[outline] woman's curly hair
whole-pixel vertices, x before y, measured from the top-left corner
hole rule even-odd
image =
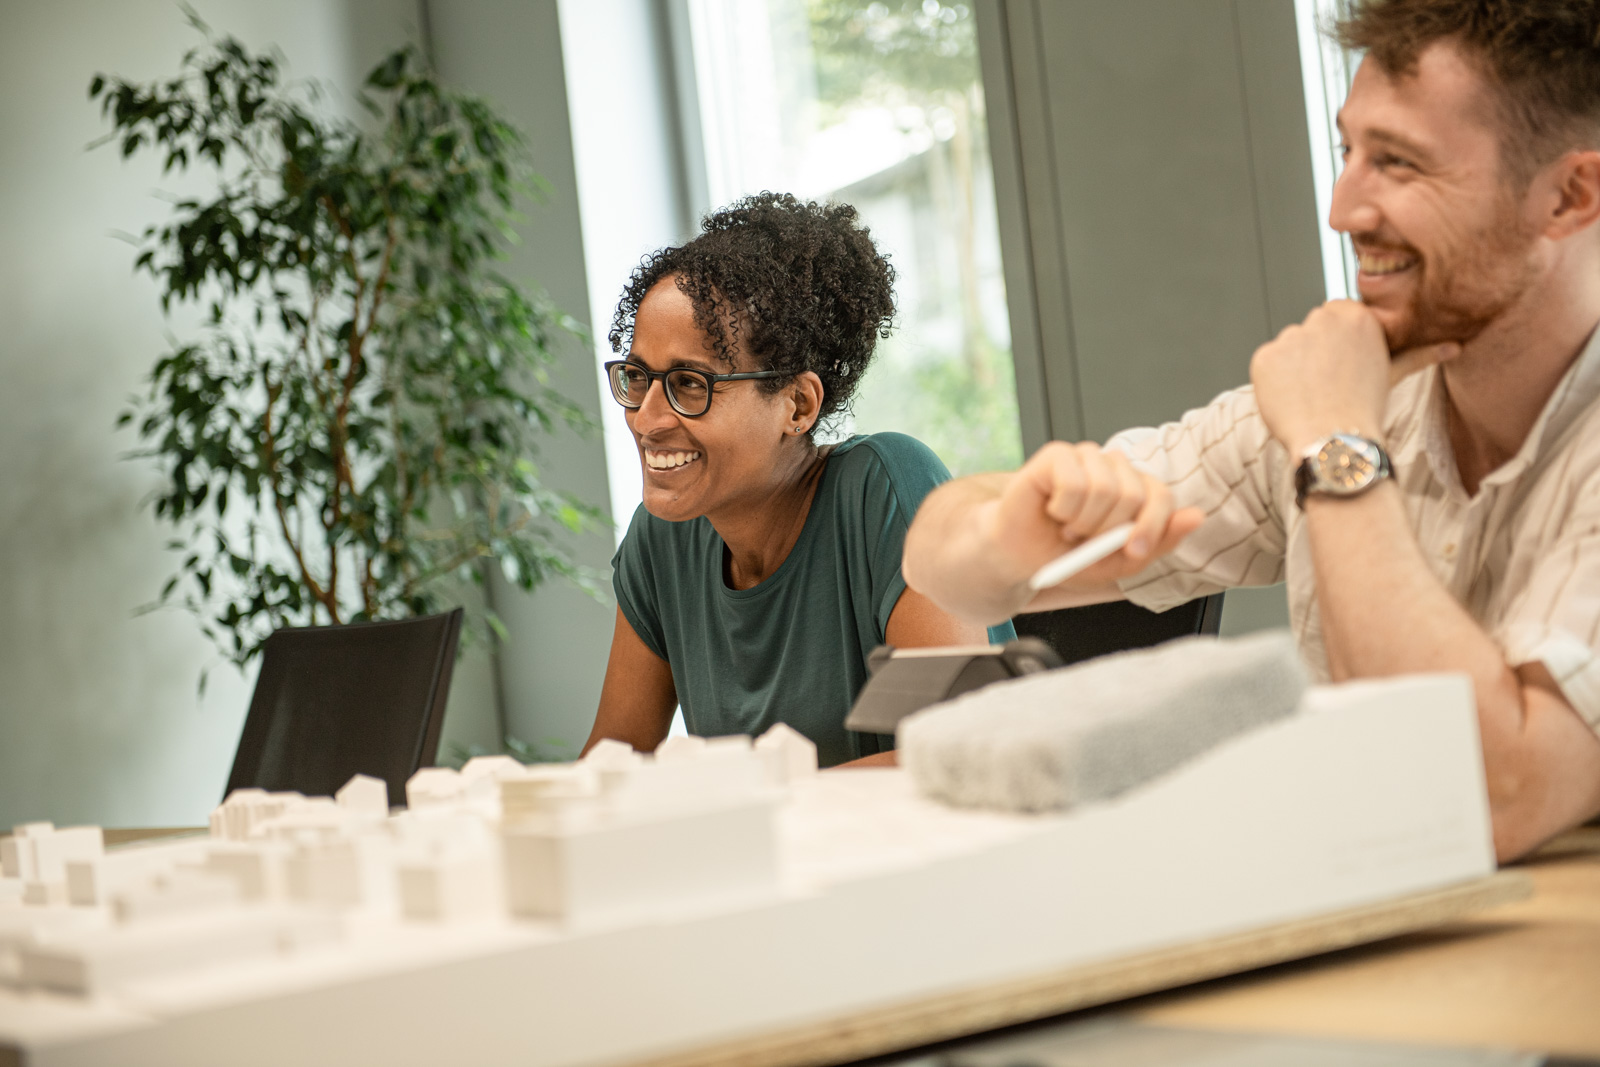
[[[693,304],[695,324],[706,334],[706,347],[731,368],[736,351],[744,351],[759,368],[780,371],[782,376],[757,382],[770,395],[807,370],[818,374],[824,389],[818,422],[847,406],[872,358],[878,338],[888,336],[894,315],[893,270],[850,205],[803,202],[791,195],[762,192],[704,217],[700,235],[682,246],[664,248],[644,258],[624,289],[608,337],[613,350],[622,353],[631,343],[636,314],[647,293],[663,278],[671,277]]]

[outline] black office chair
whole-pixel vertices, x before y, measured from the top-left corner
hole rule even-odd
[[[1194,634],[1218,634],[1224,594],[1218,593],[1191,601],[1158,614],[1126,601],[1018,615],[1012,621],[1019,636],[1035,636],[1049,644],[1069,665],[1113,652],[1152,646],[1179,637]]]
[[[263,645],[262,665],[226,790],[248,787],[330,796],[357,772],[385,780],[391,806],[405,804],[405,781],[420,768],[435,762],[463,616],[459,607],[449,613],[404,620],[278,630]]]

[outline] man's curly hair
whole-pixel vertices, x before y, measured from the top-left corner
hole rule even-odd
[[[706,334],[706,346],[721,362],[734,367],[736,352],[743,351],[759,369],[780,371],[782,376],[756,382],[770,395],[807,370],[818,374],[824,389],[818,422],[846,408],[872,358],[877,340],[890,332],[895,311],[893,288],[895,273],[850,205],[803,202],[791,195],[762,192],[704,217],[699,235],[684,245],[662,249],[644,258],[625,287],[608,336],[613,351],[621,353],[631,344],[636,314],[648,291],[668,276],[693,303],[695,324]]]
[[[1414,74],[1421,53],[1436,42],[1449,41],[1480,67],[1490,83],[1501,128],[1501,152],[1507,175],[1523,186],[1538,169],[1572,148],[1600,148],[1600,4],[1594,0],[1354,0],[1348,15],[1334,26],[1334,35],[1345,48],[1363,51],[1389,75],[1403,77]]]

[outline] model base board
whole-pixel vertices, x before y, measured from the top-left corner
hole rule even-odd
[[[182,916],[118,920],[115,902],[30,905],[0,887],[0,1051],[34,1067],[458,1061],[571,1066],[650,1063],[827,1062],[818,1055],[863,1055],[1021,1019],[1005,1011],[1048,1013],[1410,929],[1522,891],[1520,877],[1495,872],[1472,693],[1465,679],[1440,675],[1313,690],[1294,716],[1228,743],[1118,800],[1063,814],[1025,816],[950,809],[921,796],[898,770],[799,774],[790,752],[771,753],[730,743],[672,757],[711,766],[644,773],[615,751],[584,771],[504,771],[500,791],[435,779],[406,816],[315,810],[255,841],[259,848],[322,858],[321,890],[244,900],[209,907],[205,922],[274,932],[268,948],[160,967],[125,955],[151,923],[185,923]],[[543,918],[513,918],[504,897],[517,895],[511,866],[498,864],[507,893],[420,920],[402,906],[398,872],[499,858],[500,819],[515,808],[518,831],[582,845],[570,854],[599,871],[607,861],[597,842],[680,795],[682,825],[704,813],[766,805],[772,816],[773,873],[751,867],[736,898],[696,891],[694,878],[678,871],[668,897],[607,895],[603,909],[574,898]],[[106,853],[103,868],[158,868],[171,855],[170,891],[199,895],[209,842],[201,839]],[[122,951],[123,977],[41,980],[41,961],[116,959]],[[927,1005],[944,1005],[945,1031],[887,1026],[884,1020],[931,1019]],[[798,1056],[803,1035],[836,1035]],[[1197,963],[1201,946],[1234,946]],[[237,825],[255,818],[236,803]]]

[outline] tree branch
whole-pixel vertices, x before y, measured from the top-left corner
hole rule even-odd
[[[311,573],[298,540],[290,529],[287,512],[279,487],[280,483],[277,463],[276,442],[272,418],[273,408],[282,390],[282,382],[273,384],[263,371],[263,377],[267,395],[261,426],[264,465],[281,532],[299,568],[302,580],[315,599],[327,609],[333,622],[340,622],[337,601],[330,590],[324,590]]]

